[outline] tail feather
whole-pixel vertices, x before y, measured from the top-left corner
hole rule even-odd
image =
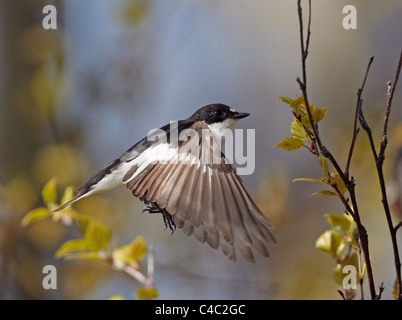
[[[111,183],[109,187],[105,185],[101,186],[99,185],[107,175],[113,174],[112,172],[117,169],[120,163],[120,159],[116,159],[109,163],[106,167],[101,170],[84,184],[84,185],[79,188],[76,195],[69,201],[63,204],[51,212],[52,213],[59,211],[63,209],[69,205],[95,192],[115,186]]]
[[[53,213],[57,212],[61,210],[84,197],[88,196],[89,194],[90,189],[85,189],[83,190],[79,190],[77,194],[72,199],[65,203],[60,206],[52,211],[51,213]]]

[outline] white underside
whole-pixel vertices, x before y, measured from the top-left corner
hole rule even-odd
[[[107,175],[95,185],[95,186],[92,190],[85,194],[85,196],[101,191],[110,189],[124,185],[134,179],[145,170],[148,166],[159,162],[178,161],[178,162],[182,161],[188,164],[197,164],[202,165],[199,159],[189,154],[188,154],[186,159],[177,159],[178,153],[178,148],[169,148],[169,143],[160,143],[162,144],[157,144],[147,149],[134,159],[128,162],[122,162],[111,174]],[[238,120],[236,119],[227,119],[220,123],[215,123],[208,126],[217,141],[227,136],[233,128]],[[123,178],[127,172],[131,168],[137,164],[138,168],[131,178],[123,183]],[[212,170],[208,165],[204,165],[203,168],[204,173],[208,171],[209,175],[212,175]]]

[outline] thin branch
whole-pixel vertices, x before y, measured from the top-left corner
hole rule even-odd
[[[380,300],[382,296],[382,294],[384,290],[385,289],[384,284],[382,281],[381,284],[379,286],[379,291],[376,297],[376,300]]]
[[[301,0],[297,0],[300,29],[301,55],[302,61],[302,80],[298,77],[297,80],[303,95],[308,116],[314,135],[312,142],[315,148],[317,157],[321,154],[330,161],[343,181],[348,190],[352,204],[353,210],[353,217],[356,223],[360,239],[362,249],[366,265],[367,275],[371,297],[373,300],[377,296],[375,290],[374,279],[371,264],[369,251],[367,231],[361,222],[355,194],[355,185],[353,179],[349,179],[339,165],[331,153],[323,144],[320,137],[317,124],[313,119],[307,93],[307,82],[306,61],[308,54],[309,43],[310,39],[311,13],[311,0],[309,0],[309,19],[306,45],[304,42],[303,19],[302,15]]]
[[[397,230],[400,227],[401,223],[394,227],[393,224],[387,196],[386,187],[383,170],[383,164],[385,157],[385,152],[387,144],[387,134],[391,107],[396,85],[398,81],[402,66],[402,50],[400,57],[395,77],[393,83],[389,82],[387,84],[387,101],[381,142],[379,154],[377,156],[375,149],[371,133],[371,130],[364,118],[362,109],[360,109],[361,116],[360,119],[362,126],[367,133],[373,153],[376,165],[382,196],[381,202],[382,201],[390,234],[393,249],[397,286],[397,292],[398,300],[402,300],[401,268],[401,265],[397,240],[396,236]]]
[[[397,290],[397,294],[398,300],[402,300],[401,265],[396,235],[396,230],[393,224],[387,197],[385,182],[383,172],[383,162],[385,158],[385,151],[387,144],[387,134],[389,119],[391,108],[393,98],[396,86],[398,81],[402,66],[402,50],[400,56],[400,57],[395,77],[393,83],[394,84],[388,83],[387,96],[387,103],[385,115],[384,120],[384,125],[382,135],[381,145],[380,150],[376,164],[381,187],[382,197],[382,201],[391,237],[394,255],[394,260],[396,272]]]
[[[367,78],[371,65],[375,57],[371,57],[366,70],[362,85],[358,90],[357,95],[357,101],[355,114],[352,140],[346,165],[345,171],[345,175],[349,180],[349,173],[350,165],[354,148],[356,139],[359,131],[358,124],[358,120],[361,114],[362,98],[361,98]]]

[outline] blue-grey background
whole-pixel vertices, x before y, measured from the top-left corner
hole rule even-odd
[[[339,298],[338,287],[331,278],[335,265],[331,258],[314,248],[315,241],[328,227],[323,213],[344,213],[340,202],[331,198],[310,197],[322,186],[291,181],[299,177],[320,178],[320,168],[315,158],[306,150],[288,152],[272,147],[290,134],[289,127],[293,119],[289,108],[275,97],[282,96],[297,97],[301,94],[296,79],[301,73],[299,30],[296,1],[228,0],[212,1],[190,0],[145,1],[125,0],[73,0],[52,2],[58,10],[58,30],[44,31],[58,39],[63,59],[62,76],[54,81],[62,84],[49,123],[37,119],[48,111],[36,108],[22,94],[34,85],[21,85],[42,63],[51,77],[55,69],[54,54],[34,62],[23,56],[28,47],[34,51],[47,40],[28,37],[23,31],[31,27],[41,30],[41,0],[28,8],[2,0],[0,6],[4,28],[0,33],[0,130],[1,136],[0,175],[3,194],[12,180],[22,172],[34,183],[37,196],[30,206],[12,210],[5,202],[0,205],[1,241],[0,266],[4,274],[3,298],[67,298],[106,299],[116,293],[130,300],[139,284],[124,274],[106,267],[101,275],[88,284],[82,279],[68,277],[74,273],[91,275],[92,262],[56,260],[52,255],[61,242],[79,236],[71,232],[55,241],[23,239],[11,248],[6,245],[10,240],[8,229],[19,239],[33,230],[19,228],[18,220],[29,210],[40,204],[40,188],[51,176],[64,174],[62,165],[50,166],[43,149],[59,144],[79,150],[80,161],[71,164],[79,173],[73,182],[76,187],[147,134],[150,129],[157,128],[173,120],[185,119],[200,107],[213,102],[220,102],[252,115],[237,124],[236,128],[256,129],[256,167],[253,175],[243,177],[244,184],[275,225],[278,243],[272,245],[271,258],[258,258],[255,264],[228,261],[221,252],[214,250],[177,230],[172,237],[164,227],[161,217],[141,214],[143,204],[123,188],[99,196],[101,210],[109,209],[99,217],[113,229],[113,246],[124,245],[140,234],[155,247],[155,284],[161,299],[330,299]],[[309,98],[315,106],[327,108],[327,116],[320,126],[320,132],[326,144],[344,167],[350,141],[357,90],[361,84],[370,56],[376,56],[363,94],[364,108],[378,143],[386,100],[386,82],[394,77],[401,48],[402,6],[401,1],[348,1],[312,0],[311,44],[307,63]],[[385,283],[384,297],[389,298],[394,279],[392,252],[372,160],[364,134],[360,132],[352,169],[355,176],[362,218],[368,230],[376,284]],[[61,269],[58,290],[47,293],[40,287],[42,263],[55,264]],[[350,3],[357,8],[357,30],[344,30],[342,8]],[[397,89],[392,112],[390,130],[391,136],[401,119],[401,90]],[[24,252],[30,252],[31,268],[25,267],[21,273],[11,271],[11,265],[25,265]],[[398,144],[394,136],[387,159],[390,169]],[[304,13],[307,14],[307,1],[303,1]],[[52,229],[55,222],[44,222]],[[389,181],[394,177],[388,169]]]

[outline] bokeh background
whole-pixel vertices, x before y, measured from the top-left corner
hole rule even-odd
[[[256,130],[256,167],[253,175],[243,177],[243,181],[262,210],[276,226],[275,235],[279,243],[272,245],[270,259],[258,257],[256,264],[228,261],[220,251],[216,251],[177,230],[173,236],[164,227],[160,216],[141,214],[143,204],[123,188],[94,196],[76,203],[75,209],[94,216],[112,229],[114,246],[126,244],[140,234],[155,247],[155,285],[161,299],[340,299],[336,289],[342,289],[332,280],[333,259],[315,249],[315,239],[329,227],[324,213],[344,213],[338,199],[309,196],[321,186],[291,180],[300,177],[320,178],[321,169],[313,156],[306,151],[287,152],[272,147],[288,135],[292,117],[290,109],[275,97],[281,96],[298,97],[300,93],[296,79],[301,73],[299,34],[296,1],[247,0],[114,0],[22,1],[0,0],[0,299],[106,299],[115,293],[132,300],[139,285],[134,279],[99,261],[67,261],[54,258],[54,253],[63,241],[79,237],[74,229],[46,218],[23,229],[19,222],[30,209],[42,206],[41,189],[50,178],[58,177],[60,191],[70,184],[78,187],[101,168],[146,135],[149,130],[188,116],[203,105],[219,101],[252,115],[238,123],[237,128],[252,128]],[[311,52],[308,58],[309,98],[315,106],[327,108],[327,116],[319,125],[325,143],[344,167],[349,148],[357,90],[360,86],[370,56],[376,56],[363,94],[363,107],[378,145],[386,102],[386,82],[394,77],[402,43],[402,1],[356,1],[312,0]],[[350,173],[355,177],[362,219],[368,230],[374,275],[377,286],[382,280],[386,288],[382,298],[391,299],[391,289],[395,278],[390,240],[381,204],[374,163],[363,131],[358,138]],[[387,181],[394,201],[399,195],[398,173],[396,160],[402,140],[399,124],[402,119],[402,88],[400,83],[394,98],[386,163]],[[42,267],[48,264],[55,265],[58,271],[58,290],[45,290],[42,286]],[[343,7],[350,4],[357,7],[357,30],[346,30],[342,27]],[[42,9],[48,3],[57,7],[57,30],[44,30]],[[398,206],[393,206],[394,222],[401,219]]]

